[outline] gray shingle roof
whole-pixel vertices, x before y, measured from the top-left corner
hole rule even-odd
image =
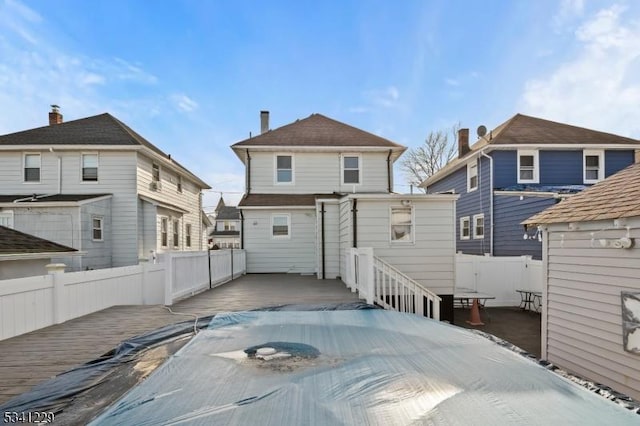
[[[613,219],[628,217],[640,216],[640,163],[635,163],[578,194],[571,197],[527,219],[523,224],[532,225],[554,223],[565,223]]]
[[[54,242],[2,226],[0,226],[0,254],[17,254],[40,253],[52,253],[75,252],[78,250]]]
[[[405,147],[378,136],[354,127],[319,114],[313,114],[308,117],[248,139],[236,143],[231,147],[256,146],[312,146],[335,147],[343,146],[362,147],[386,147],[403,151]]]
[[[232,206],[222,206],[217,212],[216,220],[240,220],[240,211],[236,207]]]
[[[51,146],[62,145],[86,145],[105,146],[132,146],[141,145],[151,150],[157,154],[167,159],[190,175],[206,188],[210,187],[164,152],[119,120],[108,113],[98,115],[70,121],[59,124],[40,127],[0,136],[0,146],[37,145]]]
[[[0,195],[0,202],[13,202],[16,200],[27,199],[21,202],[35,203],[42,202],[73,202],[102,197],[112,194],[55,194],[42,197],[43,194],[31,194],[29,195]]]
[[[256,207],[260,206],[267,207],[290,206],[315,206],[315,202],[317,198],[336,198],[340,195],[332,194],[249,194],[243,196],[238,206],[241,207]]]

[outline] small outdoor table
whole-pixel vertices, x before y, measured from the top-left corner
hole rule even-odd
[[[540,312],[541,307],[542,303],[542,293],[539,291],[519,289],[515,291],[520,294],[521,300],[519,307],[523,310],[527,310],[531,311]]]

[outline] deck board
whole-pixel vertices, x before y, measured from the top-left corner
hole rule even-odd
[[[116,306],[59,324],[1,341],[0,348],[0,404],[28,390],[37,384],[72,368],[97,358],[114,348],[121,341],[172,323],[188,320],[190,316],[174,315],[162,306]],[[254,274],[243,276],[231,282],[181,301],[170,307],[174,312],[195,315],[201,317],[229,311],[240,311],[285,304],[310,304],[352,302],[359,300],[356,294],[350,292],[340,280],[319,280],[314,276],[307,276],[280,274]]]

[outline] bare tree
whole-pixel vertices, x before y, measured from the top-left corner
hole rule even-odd
[[[418,187],[419,184],[445,166],[448,162],[454,158],[457,152],[457,133],[460,128],[460,124],[458,123],[445,131],[441,130],[430,132],[422,145],[418,147],[410,149],[403,157],[401,163],[401,167],[409,184]]]

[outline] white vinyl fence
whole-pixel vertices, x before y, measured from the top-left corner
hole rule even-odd
[[[145,262],[132,266],[65,273],[62,267],[52,267],[48,275],[6,280],[0,280],[0,340],[5,339],[95,312],[116,305],[151,305],[160,304],[171,305],[177,300],[226,282],[245,273],[245,250],[233,250],[233,274],[230,250],[211,251],[211,268],[208,264],[207,252],[184,252],[161,255],[159,263]]]
[[[487,306],[518,306],[520,302],[520,295],[515,291],[521,289],[535,291],[542,291],[542,260],[532,260],[530,256],[508,257],[498,257],[469,255],[458,253],[456,257],[456,291],[475,291],[495,296],[494,300],[487,300]]]

